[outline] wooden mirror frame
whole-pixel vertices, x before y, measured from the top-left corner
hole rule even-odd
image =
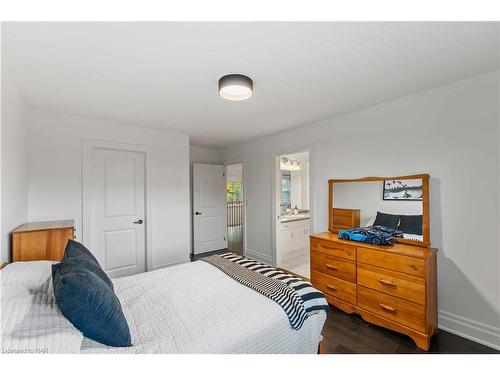
[[[431,243],[430,240],[430,230],[429,207],[429,182],[430,176],[427,174],[416,174],[416,175],[381,177],[366,177],[355,179],[332,179],[328,180],[329,188],[328,210],[329,214],[329,222],[328,231],[334,233],[338,233],[337,229],[333,228],[333,200],[334,184],[338,183],[361,182],[368,182],[390,180],[399,180],[422,179],[422,196],[423,234],[423,242],[394,237],[393,242],[402,243],[416,246],[429,247]]]

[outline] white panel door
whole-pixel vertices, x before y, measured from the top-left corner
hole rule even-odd
[[[221,165],[199,164],[193,164],[193,224],[194,254],[198,254],[202,253],[227,248],[226,233],[226,193],[224,172],[225,167]]]
[[[91,224],[89,249],[93,252],[104,270],[111,277],[118,277],[131,275],[145,271],[146,258],[145,233],[145,155],[140,152],[110,150],[106,149],[93,149],[91,157],[91,179],[89,187],[91,191],[89,195],[90,200]]]

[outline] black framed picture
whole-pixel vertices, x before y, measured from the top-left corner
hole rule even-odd
[[[422,179],[411,179],[409,180],[384,180],[383,185],[383,200],[411,201],[422,201]]]

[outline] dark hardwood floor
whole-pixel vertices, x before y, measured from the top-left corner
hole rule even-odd
[[[366,322],[357,315],[349,315],[331,306],[322,334],[324,338],[321,344],[321,354],[328,354],[422,354],[426,353],[459,354],[484,354],[491,353],[500,354],[499,351],[453,334],[441,330],[433,337],[429,352],[419,349],[409,337]]]
[[[227,253],[228,252],[232,252],[241,255],[243,255],[243,250],[237,251],[227,248],[228,249],[222,249],[204,253],[200,254],[191,254],[191,261],[196,261],[200,259],[201,258],[217,254]]]
[[[242,224],[237,226],[227,227],[228,233],[228,249],[233,252],[239,254],[243,254],[243,228]]]
[[[423,354],[429,353],[444,354],[500,354],[499,351],[445,331],[440,330],[432,339],[430,350],[427,352],[418,348],[410,338],[406,336],[381,327],[376,326],[366,322],[356,314],[347,314],[330,305],[331,310],[328,314],[322,334],[323,340],[320,345],[320,353],[325,354]],[[202,257],[228,251],[230,249],[224,249],[193,256],[193,261]]]
[[[203,257],[209,256],[211,255],[223,253],[229,251],[243,256],[243,229],[241,225],[228,228],[228,249],[222,249],[204,253],[195,255],[196,254],[191,254],[191,261],[195,261]]]

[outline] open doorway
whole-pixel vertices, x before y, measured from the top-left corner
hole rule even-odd
[[[310,222],[310,151],[304,151],[276,156],[275,166],[275,233],[276,265],[281,268],[309,279],[310,267],[310,253],[309,244]]]
[[[244,251],[244,219],[245,215],[244,210],[245,208],[243,194],[243,163],[234,163],[226,166],[227,177],[226,180],[226,188],[227,192],[226,196],[227,206],[227,227],[228,249],[235,253],[243,255]]]

